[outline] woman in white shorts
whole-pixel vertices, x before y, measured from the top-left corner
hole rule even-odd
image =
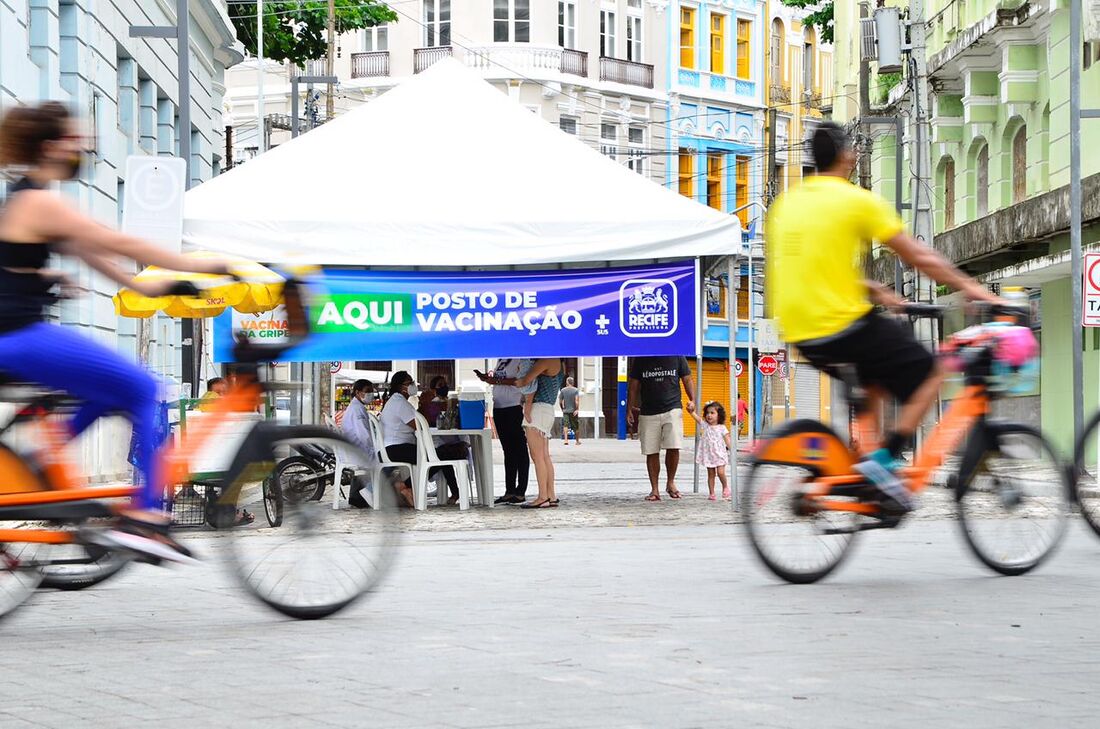
[[[525,392],[524,407],[524,423],[529,451],[535,468],[539,494],[537,500],[523,504],[520,508],[556,508],[559,502],[556,496],[554,480],[555,476],[549,448],[555,418],[554,409],[561,388],[564,382],[564,362],[559,358],[543,358],[537,360],[525,376],[517,380],[515,384]],[[527,388],[534,383],[534,392],[529,392]]]

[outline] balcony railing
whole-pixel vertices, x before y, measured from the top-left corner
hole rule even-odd
[[[453,48],[449,46],[432,47],[414,49],[414,73],[420,73],[441,59],[453,56]]]
[[[306,75],[311,76],[320,76],[327,75],[327,58],[322,58],[307,61],[303,66],[298,66],[290,65],[288,68],[289,78]]]
[[[644,87],[652,89],[654,85],[654,65],[638,63],[610,57],[600,56],[600,80]]]
[[[385,77],[390,75],[390,57],[388,51],[353,53],[351,57],[351,63],[352,69],[351,78]]]
[[[587,77],[588,73],[588,53],[571,49],[563,49],[561,52],[561,73]]]
[[[780,84],[770,84],[769,91],[770,101],[773,103],[789,103],[791,100],[791,90],[789,86]]]

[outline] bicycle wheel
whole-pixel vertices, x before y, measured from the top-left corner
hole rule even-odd
[[[1100,412],[1097,412],[1085,428],[1081,438],[1074,447],[1074,472],[1072,476],[1075,503],[1079,506],[1082,515],[1093,532],[1100,536],[1100,471],[1096,456],[1097,430],[1100,425]]]
[[[960,522],[965,539],[980,561],[1003,575],[1019,575],[1034,569],[1051,554],[1063,537],[1072,496],[1072,484],[1066,469],[1039,431],[1021,424],[996,424],[987,432],[988,442],[973,474],[961,487],[957,497]]]
[[[246,589],[265,604],[286,615],[304,620],[324,617],[345,608],[380,583],[397,545],[396,510],[389,488],[378,489],[379,509],[334,511],[332,505],[312,499],[313,489],[282,493],[283,517],[281,529],[274,530],[240,527],[232,531],[229,550],[232,566]],[[248,490],[260,487],[263,481],[275,478],[277,467],[272,454],[299,443],[322,443],[340,452],[341,462],[351,467],[370,465],[371,457],[335,432],[319,427],[259,425],[245,441],[227,477],[224,498],[237,499]]]
[[[788,449],[783,442],[811,438],[816,452],[846,452],[847,448],[837,435],[820,423],[796,421],[780,429],[752,465],[744,494],[745,523],[754,552],[775,575],[791,583],[804,584],[818,581],[834,570],[848,554],[861,524],[861,517],[853,512],[817,510],[804,500],[805,487],[817,476],[817,469],[788,459],[768,459],[769,451],[798,452],[803,446],[793,444]],[[822,498],[847,501],[853,498],[831,496]]]
[[[131,557],[123,553],[108,551],[98,547],[73,544],[55,547],[51,555],[50,563],[42,568],[42,580],[39,587],[70,591],[79,590],[96,585],[114,576],[130,563]]]
[[[280,483],[280,480],[277,475],[273,478],[265,479],[261,484],[263,501],[265,513],[269,526],[274,527],[278,527],[282,524],[283,514],[283,500]]]
[[[32,596],[42,580],[41,566],[49,561],[49,557],[54,545],[19,543],[0,543],[0,619],[13,612]]]

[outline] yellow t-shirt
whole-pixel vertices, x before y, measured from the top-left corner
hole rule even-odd
[[[892,206],[879,196],[838,177],[814,175],[780,196],[772,205],[767,218],[765,232],[768,299],[786,342],[797,342],[829,336],[841,332],[871,309],[862,265],[871,241],[885,242],[903,230],[904,224]]]

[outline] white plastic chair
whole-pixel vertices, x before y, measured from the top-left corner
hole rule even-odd
[[[427,419],[419,413],[415,413],[419,458],[419,465],[414,492],[414,501],[418,510],[426,509],[428,475],[433,467],[452,468],[459,491],[459,510],[468,510],[471,497],[471,481],[469,477],[469,463],[467,459],[444,461],[438,456]],[[444,484],[437,488],[437,504],[444,505],[448,502],[448,489]]]
[[[382,498],[380,494],[381,490],[389,486],[391,479],[384,475],[384,469],[393,468],[407,470],[410,475],[410,481],[415,485],[420,469],[415,464],[391,461],[387,453],[384,444],[384,433],[380,419],[374,413],[369,413],[369,421],[373,440],[377,450],[378,462],[371,468],[371,475],[372,493],[365,497],[371,507],[375,509],[380,508]],[[414,503],[416,503],[414,488]]]

